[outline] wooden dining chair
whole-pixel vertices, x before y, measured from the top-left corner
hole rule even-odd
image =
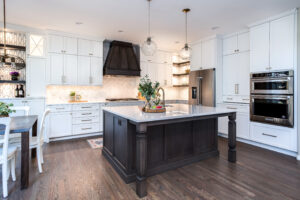
[[[37,134],[37,136],[34,136],[30,138],[30,149],[35,149],[36,147],[37,153],[37,159],[39,172],[42,173],[42,164],[44,163],[43,152],[44,136],[46,126],[45,125],[46,119],[49,113],[50,113],[50,109],[46,109],[43,115],[40,128]]]
[[[8,195],[8,188],[7,183],[9,178],[10,172],[11,170],[12,174],[12,180],[15,181],[16,179],[15,169],[16,163],[16,159],[17,147],[15,146],[9,145],[9,141],[10,127],[11,118],[7,117],[3,118],[0,118],[0,125],[5,126],[5,131],[3,139],[0,139],[0,143],[2,146],[0,149],[0,163],[2,166],[2,181],[3,193],[3,197],[7,197]]]

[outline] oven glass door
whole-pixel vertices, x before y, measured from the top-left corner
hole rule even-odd
[[[292,126],[293,124],[293,96],[285,95],[287,96],[281,95],[252,95],[251,98],[251,119],[254,119],[254,121],[263,121],[271,123]]]
[[[274,79],[254,79],[252,80],[251,89],[251,93],[264,94],[293,94],[293,78],[291,77],[286,77],[288,78]]]

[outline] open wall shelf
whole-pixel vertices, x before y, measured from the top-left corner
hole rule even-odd
[[[26,47],[25,46],[11,45],[7,44],[6,47],[7,50],[13,50],[26,51]],[[0,44],[0,49],[4,49],[4,44]]]
[[[0,83],[5,83],[18,84],[24,84],[27,82],[25,81],[19,80],[15,81],[11,80],[0,80]]]

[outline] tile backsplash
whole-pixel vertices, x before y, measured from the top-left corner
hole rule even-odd
[[[65,102],[69,100],[69,95],[70,91],[74,91],[82,96],[82,100],[95,101],[103,100],[106,98],[136,98],[137,96],[138,90],[137,90],[140,77],[134,77],[112,76],[104,76],[103,81],[103,86],[47,86],[47,103],[56,103]],[[165,90],[167,100],[179,99],[179,89],[172,87],[166,87]]]

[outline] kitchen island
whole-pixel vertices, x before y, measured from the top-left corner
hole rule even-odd
[[[103,148],[102,152],[103,154],[126,183],[136,181],[136,192],[139,197],[143,197],[147,195],[146,181],[147,177],[205,159],[211,157],[219,155],[218,146],[218,117],[228,116],[229,120],[228,151],[228,161],[232,162],[236,162],[236,113],[228,109],[196,105],[180,104],[173,104],[168,106],[166,113],[145,113],[141,111],[141,107],[137,106],[107,107],[103,108],[104,117]]]

